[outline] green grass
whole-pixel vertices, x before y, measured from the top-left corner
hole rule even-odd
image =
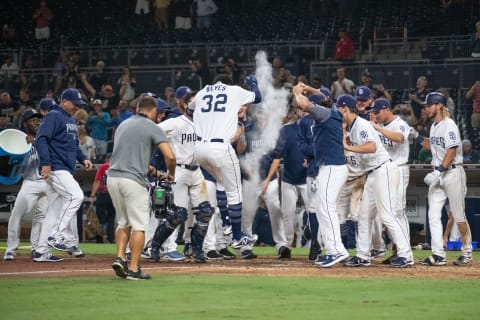
[[[379,319],[480,319],[477,300],[480,295],[480,279],[368,278],[244,276],[236,275],[170,275],[155,274],[151,281],[127,281],[111,276],[86,276],[71,278],[48,278],[0,279],[0,319],[60,319],[116,320],[123,319],[246,319],[251,320],[276,319]],[[115,245],[86,243],[80,247],[89,254],[115,254]],[[276,256],[274,247],[256,247],[255,252],[260,255]],[[414,251],[416,259],[428,256],[431,251]],[[307,255],[308,249],[300,248],[293,251],[295,255]],[[448,252],[449,259],[456,258],[460,252]],[[474,252],[474,259],[480,259],[480,252]],[[4,247],[5,243],[0,242],[0,247]]]

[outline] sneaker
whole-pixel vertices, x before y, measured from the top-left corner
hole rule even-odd
[[[241,258],[244,259],[253,259],[257,258],[257,255],[251,250],[244,250],[241,254]]]
[[[188,242],[186,243],[185,243],[183,251],[183,255],[190,258],[192,255],[192,244]]]
[[[278,259],[290,259],[291,257],[291,251],[288,247],[282,246],[281,246],[278,251]]]
[[[66,252],[68,251],[68,247],[60,241],[56,239],[53,237],[48,237],[47,241],[49,246],[50,246],[55,249],[59,251],[63,251]]]
[[[461,266],[469,264],[472,260],[472,258],[471,256],[467,256],[461,255],[458,259],[453,262],[455,264],[453,265]]]
[[[118,277],[125,278],[126,278],[129,270],[128,269],[127,261],[122,260],[122,258],[118,257],[117,257],[114,262],[113,261],[112,267]]]
[[[206,259],[211,260],[223,260],[223,255],[222,255],[215,250],[209,250],[206,255]]]
[[[349,259],[344,262],[344,266],[351,267],[370,266],[371,264],[371,262],[365,259],[363,259],[357,256],[355,256]]]
[[[142,250],[141,254],[141,258],[146,259],[150,259],[152,258],[151,253],[151,249],[150,247],[146,247]]]
[[[163,257],[165,260],[175,261],[176,262],[185,260],[185,256],[181,254],[176,251],[171,251],[166,253],[165,254]]]
[[[7,251],[4,255],[4,260],[7,261],[13,261],[15,259],[16,253],[13,251]]]
[[[193,261],[197,263],[206,263],[207,258],[205,256],[203,252],[203,251],[201,252],[193,252],[191,258],[192,256]]]
[[[254,241],[250,236],[243,234],[241,238],[237,240],[232,240],[231,247],[235,249],[239,249],[244,246],[250,246],[254,244]]]
[[[393,260],[397,258],[397,256],[395,255],[393,255],[391,256],[381,262],[383,263],[381,264],[390,265]]]
[[[347,253],[343,253],[341,254],[329,255],[325,255],[319,263],[316,262],[317,265],[324,268],[330,267],[336,264],[345,260],[349,257],[349,254]]]
[[[382,250],[371,249],[370,254],[371,258],[375,258],[382,257],[386,256],[386,251]]]
[[[73,256],[78,258],[79,257],[83,257],[84,255],[84,254],[81,249],[74,245],[68,248],[68,253]]]
[[[308,257],[308,261],[313,262],[316,260],[321,253],[321,249],[319,243],[315,241],[316,242],[312,242],[310,248]]]
[[[232,234],[232,226],[229,224],[224,224],[226,225],[222,225],[222,232],[224,236],[228,236],[228,235]]]
[[[224,248],[218,251],[221,255],[222,255],[224,260],[231,260],[236,258],[236,255],[230,252],[227,248]]]
[[[326,256],[322,256],[320,253],[315,260],[314,262],[313,260],[314,264],[318,264],[317,265],[321,263],[325,257]]]
[[[424,265],[433,266],[442,266],[446,265],[446,259],[443,257],[433,254],[433,255],[428,257],[421,261],[420,260],[420,264]]]
[[[150,275],[143,272],[143,270],[141,270],[140,265],[135,273],[133,270],[128,270],[126,277],[127,280],[147,280],[151,279],[151,277]]]
[[[413,266],[414,264],[413,260],[405,258],[406,257],[397,257],[393,259],[392,260],[390,266],[394,268],[404,268],[409,266]]]
[[[49,252],[47,253],[42,254],[42,253],[35,252],[33,259],[33,261],[38,262],[59,262],[64,260],[64,259],[54,256]]]

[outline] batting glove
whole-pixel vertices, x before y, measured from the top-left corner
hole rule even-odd
[[[427,186],[435,186],[440,180],[441,174],[442,173],[436,170],[430,173],[425,176],[424,181]]]
[[[249,86],[250,88],[257,87],[258,85],[258,83],[256,77],[254,75],[250,75],[246,77],[245,80]]]

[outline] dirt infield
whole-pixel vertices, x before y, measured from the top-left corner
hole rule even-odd
[[[141,264],[143,269],[153,275],[176,274],[180,275],[197,274],[226,274],[249,275],[282,276],[354,277],[361,277],[433,278],[480,278],[480,261],[475,261],[470,265],[461,267],[455,266],[450,260],[447,266],[439,267],[427,267],[417,263],[412,267],[401,269],[395,269],[381,264],[380,260],[374,262],[370,267],[348,268],[340,265],[325,269],[317,267],[313,264],[306,261],[306,257],[298,257],[288,260],[279,260],[273,257],[260,257],[253,260],[246,260],[238,259],[227,261],[210,261],[204,264],[198,264],[192,261],[175,262],[163,261],[156,263],[150,260],[143,260]],[[75,258],[66,255],[62,255],[66,260],[56,263],[43,263],[33,262],[27,254],[17,256],[14,261],[0,261],[0,279],[31,277],[62,277],[104,275],[114,276],[114,274],[110,266],[113,261],[113,255],[91,255],[80,258]]]

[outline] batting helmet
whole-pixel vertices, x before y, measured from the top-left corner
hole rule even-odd
[[[442,93],[438,92],[432,92],[426,95],[425,103],[426,105],[430,105],[434,104],[439,103],[445,106],[447,105],[447,100],[445,96]]]

